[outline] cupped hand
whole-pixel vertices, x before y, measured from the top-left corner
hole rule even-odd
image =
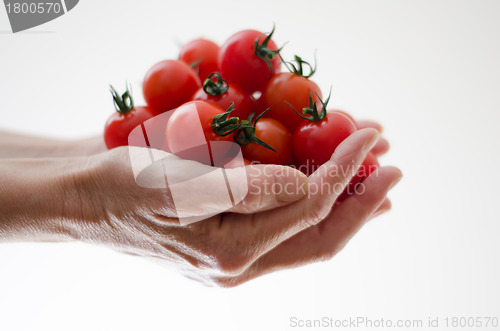
[[[365,194],[353,195],[332,210],[336,199],[357,169],[356,164],[360,165],[367,152],[375,146],[379,135],[375,129],[363,129],[353,134],[340,145],[330,159],[308,178],[298,171],[289,167],[274,165],[251,165],[243,168],[246,175],[246,193],[241,201],[232,206],[225,205],[219,191],[211,188],[220,185],[215,176],[205,176],[199,187],[206,190],[206,202],[193,200],[191,204],[182,204],[183,211],[177,208],[170,187],[148,188],[138,186],[132,170],[128,148],[121,148],[94,156],[87,165],[85,175],[78,178],[81,222],[71,229],[71,236],[79,240],[105,245],[124,252],[156,259],[175,267],[187,276],[207,284],[227,287],[234,286],[271,271],[330,258],[341,249],[367,219],[377,212],[383,211],[386,194],[401,176],[400,170],[392,167],[382,167],[365,181]],[[228,207],[228,209],[208,218],[182,225],[178,215],[202,216],[206,206],[211,212]],[[192,168],[191,161],[184,161],[186,166],[178,167],[179,171]],[[228,178],[237,169],[227,169]]]

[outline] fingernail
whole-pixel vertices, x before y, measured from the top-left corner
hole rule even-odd
[[[371,129],[373,130],[372,134],[373,134],[372,136],[366,144],[364,145],[363,150],[364,153],[368,153],[374,146],[377,142],[379,138],[380,134],[375,129]]]
[[[300,199],[306,195],[308,191],[308,179],[306,175],[299,171],[292,168],[277,171],[274,175],[274,192],[277,200],[283,202],[288,202],[295,201]]]

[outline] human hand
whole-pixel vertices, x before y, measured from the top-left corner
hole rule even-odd
[[[65,140],[35,136],[12,132],[4,131],[0,130],[0,159],[27,158],[73,157],[76,156],[88,156],[100,153],[106,151],[106,147],[102,135],[75,140]]]
[[[378,133],[373,129],[363,129],[353,134],[340,145],[330,160],[308,178],[292,168],[274,165],[253,165],[245,167],[248,181],[248,193],[242,201],[227,211],[195,223],[180,225],[176,217],[179,212],[168,189],[142,188],[136,184],[128,158],[129,154],[125,147],[98,155],[92,161],[92,165],[83,177],[78,176],[80,204],[79,214],[81,219],[71,226],[70,236],[78,240],[102,244],[124,252],[156,259],[175,267],[189,277],[208,284],[223,286],[234,286],[276,269],[295,266],[329,258],[339,251],[370,216],[380,208],[388,191],[401,177],[400,171],[392,167],[382,167],[365,181],[365,194],[351,196],[332,210],[335,200],[349,180],[352,172],[340,171],[361,163],[365,155],[374,146]],[[282,196],[277,196],[272,190],[278,172],[286,184],[291,182],[290,189]],[[193,202],[193,211],[184,209],[184,213],[199,213],[198,205]],[[217,205],[219,200],[217,196],[213,196],[212,204]],[[200,186],[220,184],[207,182]],[[306,180],[309,188],[304,190]]]
[[[375,130],[369,129],[355,133],[339,146],[332,159],[307,179],[297,171],[287,167],[272,165],[253,165],[245,168],[249,192],[242,201],[225,212],[198,222],[182,226],[176,217],[179,212],[168,189],[152,189],[138,186],[132,173],[127,148],[121,148],[87,158],[24,160],[7,160],[0,163],[0,175],[3,185],[0,191],[0,240],[48,240],[52,241],[77,240],[102,244],[121,251],[157,259],[176,267],[188,276],[206,283],[222,286],[233,286],[274,270],[325,259],[333,256],[368,218],[390,208],[385,194],[400,176],[399,170],[389,167],[381,168],[364,182],[366,189],[364,195],[353,195],[333,209],[334,201],[353,172],[337,172],[338,169],[357,164],[363,159],[376,134]],[[189,214],[204,213],[204,206],[218,208],[219,199],[211,193],[212,203],[201,205],[197,201],[181,212]],[[274,174],[281,173],[281,185],[290,184],[285,192],[278,195],[270,189],[276,185]],[[380,138],[371,151],[385,152],[389,146]],[[325,184],[328,189],[314,192],[310,189]],[[205,185],[215,184],[210,182],[210,175]]]

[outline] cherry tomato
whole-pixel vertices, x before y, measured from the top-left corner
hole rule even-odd
[[[303,108],[309,107],[310,101],[309,99],[311,95],[313,102],[319,102],[322,97],[322,94],[317,84],[307,78],[294,73],[280,73],[272,78],[266,88],[263,96],[266,106],[272,108],[268,113],[270,117],[277,119],[281,122],[293,133],[297,127],[304,119],[297,115],[295,111],[301,113]]]
[[[262,95],[256,97],[252,95],[253,107],[253,112],[259,114],[263,112],[267,109],[267,105],[265,101],[265,97]]]
[[[269,149],[256,143],[252,143],[252,142],[242,146],[242,151],[245,158],[254,162],[266,164],[278,164],[285,165],[289,164],[292,158],[292,135],[284,125],[276,120],[271,118],[262,118],[255,124],[255,136],[259,139],[265,142],[272,147],[275,151]]]
[[[344,200],[349,196],[358,192],[363,193],[358,187],[365,179],[379,167],[378,161],[376,157],[373,153],[369,152],[364,160],[360,166],[357,173],[355,174],[342,193],[337,199],[338,203]]]
[[[220,121],[221,131],[214,130],[214,117],[217,122],[217,116],[224,114],[224,110],[219,106],[203,101],[191,101],[176,109],[169,119],[166,128],[166,141],[171,152],[183,158],[197,161],[206,164],[218,166],[223,166],[223,162],[227,161],[230,155],[236,155],[239,150],[239,146],[233,142],[233,134],[223,135],[225,124],[232,125],[233,121],[231,123]]]
[[[299,170],[303,170],[307,174],[312,174],[317,168],[330,159],[333,153],[339,144],[351,134],[356,131],[356,126],[349,118],[342,114],[333,112],[335,113],[326,113],[324,118],[318,121],[306,121],[300,124],[293,135],[293,148],[294,154],[300,166]]]
[[[184,62],[177,60],[164,60],[156,64],[146,73],[143,84],[143,92],[145,100],[155,114],[159,114],[175,108],[190,100],[192,95],[201,85],[200,79],[189,65]]]
[[[217,73],[212,73],[204,83],[204,86],[195,93],[192,98],[194,100],[203,100],[217,105],[224,109],[229,108],[233,102],[234,104],[234,109],[230,116],[234,117],[238,117],[241,119],[247,119],[253,111],[253,98],[247,94],[235,84],[228,83]]]
[[[359,129],[357,125],[357,123],[355,119],[349,114],[347,112],[340,110],[336,109],[334,110],[328,110],[328,112],[332,112],[333,113],[335,112],[340,113],[344,115],[350,119],[356,126]]]
[[[270,39],[275,29],[267,37],[261,32],[254,30],[246,30],[238,32],[230,37],[221,47],[219,55],[219,65],[222,75],[228,82],[236,84],[244,90],[247,94],[251,94],[256,91],[263,91],[271,76],[280,72],[280,60],[276,44]]]
[[[147,143],[149,147],[165,151],[170,152],[166,143],[165,138],[166,125],[168,121],[169,113],[162,113],[164,114],[157,115],[150,119],[144,122],[142,129],[147,138]]]
[[[150,108],[146,106],[134,106],[132,98],[128,89],[122,96],[119,96],[115,89],[111,86],[111,91],[114,99],[115,107],[117,111],[112,114],[105,123],[104,136],[105,143],[108,149],[129,145],[129,133],[136,127],[154,116]],[[131,142],[131,145],[141,145],[138,143]]]
[[[180,51],[179,59],[191,66],[198,75],[201,81],[203,81],[213,72],[219,71],[218,62],[218,56],[220,48],[217,44],[209,40],[203,39],[195,39],[185,44]]]

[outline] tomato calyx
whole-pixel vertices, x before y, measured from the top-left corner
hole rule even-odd
[[[260,36],[255,40],[254,45],[255,50],[254,52],[256,56],[265,61],[270,71],[270,78],[273,74],[273,67],[271,63],[275,56],[279,54],[283,47],[276,50],[269,49],[268,44],[275,30],[274,24],[271,32],[266,37],[263,42],[259,44]]]
[[[200,59],[199,59],[195,61],[188,65],[193,69],[196,69],[203,60],[203,58],[202,58]]]
[[[206,94],[214,96],[219,96],[225,93],[229,90],[229,87],[227,81],[223,79],[221,75],[216,72],[212,72],[207,78],[204,82],[203,86],[203,90]]]
[[[294,56],[294,62],[298,63],[295,65],[291,62],[293,61],[288,62],[284,61],[282,62],[287,68],[290,72],[294,74],[305,78],[309,78],[315,74],[317,66],[316,57],[315,58],[314,68],[309,62],[303,60],[302,58],[297,55]],[[308,67],[309,67],[309,74],[307,75],[304,74],[304,65]]]
[[[216,115],[212,120],[212,129],[217,135],[222,136],[226,136],[233,133],[240,128],[239,119],[238,117],[229,117],[231,112],[234,110],[234,103],[231,103],[231,105],[224,113]]]
[[[319,111],[315,101],[313,101],[312,95],[309,89],[309,107],[302,108],[302,115],[289,103],[285,101],[295,112],[300,117],[310,121],[317,122],[321,121],[326,118],[327,114],[326,108],[331,96],[331,87],[329,94],[325,101],[322,100],[316,92],[315,93],[319,100],[321,104],[321,108]]]
[[[363,175],[359,182],[356,185],[354,189],[355,192],[357,192],[357,188],[358,189],[361,184],[362,186],[363,181],[365,180],[367,176],[365,175]]]
[[[128,113],[129,112],[134,108],[134,104],[128,85],[126,91],[120,96],[117,91],[116,91],[112,85],[110,85],[110,91],[113,97],[114,105],[115,108],[117,112],[123,115]]]
[[[260,114],[254,119],[255,113],[250,114],[249,118],[246,120],[242,120],[240,124],[240,128],[235,132],[234,139],[239,145],[246,145],[250,143],[255,143],[261,146],[276,152],[278,152],[268,144],[260,139],[256,137],[255,133],[256,129],[256,125],[260,118],[271,108],[268,108]]]

